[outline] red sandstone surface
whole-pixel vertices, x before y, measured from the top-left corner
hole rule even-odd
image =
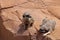
[[[40,27],[39,26],[42,23],[42,21],[46,16],[48,19],[55,20],[56,21],[56,28],[55,28],[54,32],[49,35],[50,39],[48,39],[48,40],[60,40],[60,0],[0,0],[0,4],[2,9],[0,10],[1,12],[0,12],[0,40],[30,40],[29,32],[31,35],[34,35],[34,33],[37,33],[37,30],[39,30]],[[19,19],[20,18],[22,19],[22,15],[23,15],[23,13],[27,12],[31,14],[31,16],[34,18],[35,21],[33,27],[29,28],[28,30],[25,31],[25,30],[24,30],[21,28],[21,23],[22,23],[21,20]],[[38,37],[39,40],[42,40],[42,37],[40,35]],[[7,9],[3,9],[4,8],[6,7],[14,6],[15,7],[7,8]],[[45,39],[43,38],[43,40],[47,40],[47,39]],[[37,28],[37,30],[35,28]],[[18,11],[16,12],[16,11]],[[18,13],[17,13],[18,12]],[[21,30],[20,29],[21,29]]]

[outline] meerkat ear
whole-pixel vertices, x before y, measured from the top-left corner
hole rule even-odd
[[[46,23],[47,21],[47,17],[45,17],[42,22],[42,23]]]
[[[42,24],[40,26],[44,25],[48,20],[46,16],[42,21]]]

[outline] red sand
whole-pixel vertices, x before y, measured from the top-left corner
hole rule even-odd
[[[1,40],[29,40],[29,31],[31,35],[34,35],[34,33],[37,33],[37,30],[35,29],[35,27],[39,30],[40,27],[39,26],[42,23],[42,21],[46,16],[48,19],[51,19],[56,21],[56,27],[54,32],[49,35],[52,38],[52,40],[60,40],[60,27],[59,26],[60,26],[60,19],[59,18],[60,18],[60,12],[59,11],[60,11],[60,5],[59,4],[60,4],[60,2],[59,2],[60,0],[46,0],[45,1],[43,0],[44,3],[41,2],[41,0],[36,0],[35,2],[34,0],[30,0],[34,2],[29,2],[27,0],[19,0],[18,2],[17,0],[0,0],[1,7],[4,8],[4,7],[10,7],[10,6],[14,6],[13,8],[8,8],[8,9],[2,9],[2,13],[0,14],[2,16],[0,17],[0,26],[1,26],[1,31],[0,31],[1,34],[0,35],[2,36],[0,36]],[[20,24],[21,24],[21,20],[19,20],[20,17],[22,19],[22,15],[23,15],[23,13],[27,12],[30,13],[32,16],[34,18],[35,22],[34,24],[33,27],[29,28],[27,31],[25,31],[21,29],[21,30],[19,30],[21,27],[20,27],[21,25]],[[39,40],[41,40],[41,37],[39,35],[38,38],[39,38]],[[18,11],[18,14],[15,12],[16,10]],[[14,5],[16,5],[15,7]],[[18,33],[18,31],[20,32]],[[17,34],[16,36],[15,34]],[[15,36],[13,36],[14,34]],[[44,38],[43,40],[45,40]],[[46,3],[44,4],[44,3]],[[28,38],[27,38],[28,37]],[[50,39],[49,40],[50,40]]]

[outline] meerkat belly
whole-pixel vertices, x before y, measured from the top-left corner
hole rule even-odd
[[[46,23],[46,27],[53,31],[55,27],[56,24],[55,21],[50,20]]]
[[[50,20],[48,21],[43,25],[41,26],[41,30],[42,28],[45,32],[43,33],[47,33],[49,31],[53,31],[55,28],[55,24],[57,24],[53,21]]]

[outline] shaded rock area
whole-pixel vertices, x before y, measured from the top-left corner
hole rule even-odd
[[[59,9],[60,11],[60,4],[59,6],[60,2],[59,3],[60,0],[17,0],[19,1],[15,0],[0,0],[0,40],[31,40],[31,36],[35,35],[33,34],[38,34],[37,37],[37,40],[60,40],[60,14]],[[56,22],[56,27],[53,33],[52,33],[46,37],[43,37],[40,33],[39,35],[38,33],[39,27],[40,29],[39,25],[41,25],[42,21],[46,16],[48,19],[55,20]],[[26,12],[27,12],[31,14],[31,15],[34,19],[34,25],[31,27],[27,29],[29,30],[24,30],[23,27],[21,19],[22,19],[22,15]]]

